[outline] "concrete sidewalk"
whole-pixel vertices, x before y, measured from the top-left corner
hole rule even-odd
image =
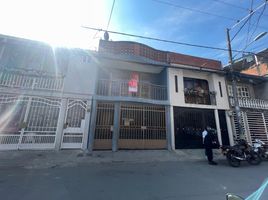
[[[73,150],[51,151],[38,151],[34,150],[30,151],[4,151],[0,152],[0,168],[19,168],[35,169],[78,166],[91,164],[104,163],[112,163],[116,162],[135,163],[160,162],[177,161],[197,161],[206,160],[203,149],[196,150],[178,150],[174,151],[160,150],[128,150],[115,152],[107,151],[96,151],[91,153],[87,153],[80,150]],[[218,151],[214,151],[215,156],[215,160],[225,158],[220,155]]]

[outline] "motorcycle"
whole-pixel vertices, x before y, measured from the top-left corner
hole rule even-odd
[[[262,160],[268,160],[268,152],[264,142],[263,141],[259,139],[255,139],[253,143],[252,142],[252,146],[254,150],[254,151],[258,153]]]
[[[221,146],[222,152],[226,157],[230,166],[237,167],[239,167],[242,160],[243,161],[247,161],[249,164],[254,165],[259,165],[262,161],[261,157],[259,156],[258,152],[255,152],[252,146],[244,140],[239,140],[236,145],[232,146]]]

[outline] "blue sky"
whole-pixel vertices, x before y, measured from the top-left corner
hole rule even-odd
[[[53,0],[42,1],[40,0],[27,0],[23,1],[15,0],[1,0],[0,15],[0,34],[7,34],[37,40],[45,41],[57,45],[96,49],[98,44],[98,39],[104,34],[80,28],[82,25],[105,29],[106,28],[113,0]],[[115,0],[115,4],[111,21],[109,26],[109,30],[122,32],[184,42],[226,48],[226,28],[234,25],[235,21],[228,20],[223,18],[199,13],[163,4],[153,0]],[[250,8],[251,0],[205,0],[201,1],[193,0],[184,1],[180,0],[162,0],[162,1],[227,17],[237,19],[241,19],[249,13],[245,10],[218,2],[221,1],[246,8]],[[227,52],[190,47],[122,36],[110,34],[110,39],[115,40],[126,40],[137,41],[159,49],[215,59],[219,59],[225,64],[228,58]],[[250,21],[251,26],[247,24],[232,42],[233,49],[241,50],[246,46],[248,37],[248,43],[254,39],[256,35],[264,31],[268,31],[268,8],[266,8],[263,15],[259,21],[259,25],[266,28],[254,28],[260,13],[254,14]],[[249,46],[246,50],[255,52],[268,47],[268,34],[265,37]],[[253,8],[255,8],[264,2],[264,0],[253,0]],[[231,35],[234,35],[240,26],[235,27],[237,28],[231,30]]]

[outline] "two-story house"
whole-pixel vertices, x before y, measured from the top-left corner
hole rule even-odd
[[[235,74],[237,85],[237,90],[238,102],[241,113],[242,129],[245,137],[250,143],[256,139],[261,139],[268,144],[268,95],[268,78],[263,76],[250,75],[243,73],[238,72],[234,72]],[[234,106],[234,98],[231,80],[231,76],[226,76],[227,80],[228,88],[228,94],[231,107],[231,111],[229,114],[231,118],[233,130],[234,136],[233,134],[234,140],[239,139],[238,122],[235,111]]]
[[[154,49],[146,45],[135,42],[121,41],[111,41],[101,40],[99,46],[99,63],[97,80],[94,100],[93,105],[90,136],[89,143],[89,149],[112,149],[115,151],[119,149],[155,149],[198,148],[202,148],[202,131],[207,127],[215,130],[221,144],[227,144],[232,143],[232,130],[230,118],[228,114],[229,106],[225,80],[225,73],[221,67],[221,63],[218,61]]]
[[[94,59],[94,52],[91,52],[79,49],[54,48],[44,43],[35,41],[2,35],[0,35],[0,150],[7,149],[38,149],[87,148],[88,138],[88,133],[92,98],[95,86],[96,67]]]

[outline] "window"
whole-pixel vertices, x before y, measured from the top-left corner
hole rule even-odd
[[[250,96],[249,90],[247,86],[237,86],[237,95],[238,97],[242,97],[249,98]],[[229,96],[233,97],[233,94],[232,85],[228,85],[228,92]]]
[[[219,82],[219,84],[220,96],[223,97],[222,91],[221,82]]]
[[[201,104],[210,105],[211,103],[209,88],[208,83],[206,80],[190,78],[184,78],[184,89],[185,99],[185,103],[197,104]]]
[[[175,76],[175,90],[177,94],[178,92],[178,79],[176,74]]]

